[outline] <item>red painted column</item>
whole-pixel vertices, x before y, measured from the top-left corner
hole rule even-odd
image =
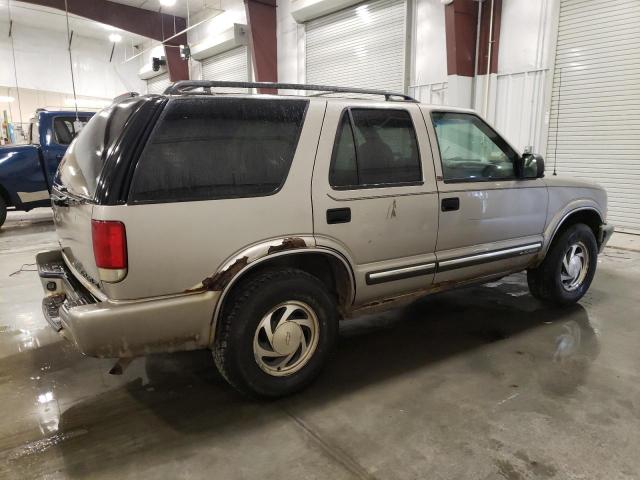
[[[475,68],[476,39],[478,3],[472,0],[455,0],[445,7],[445,23],[447,58],[448,88],[448,103],[453,105],[467,108],[472,106],[474,73]]]
[[[472,0],[455,0],[450,4],[446,5],[445,10],[445,22],[447,57],[447,71],[448,75],[458,75],[470,77],[474,77],[475,64],[476,38],[478,3]]]
[[[488,0],[484,0],[480,22],[480,29],[478,51],[478,75],[483,75],[487,74],[487,68],[489,48],[489,43],[491,43],[491,50],[490,73],[497,73],[498,69],[498,57],[501,19],[501,12],[502,0]],[[489,38],[491,11],[491,2],[493,1],[493,12],[492,39]]]
[[[250,43],[253,67],[255,74],[255,80],[259,82],[277,82],[277,37],[276,0],[245,0],[245,7],[250,35]],[[261,89],[260,93],[276,93],[276,90],[270,89]]]

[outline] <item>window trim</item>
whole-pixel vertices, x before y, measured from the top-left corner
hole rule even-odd
[[[468,116],[477,118],[481,122],[500,139],[501,139],[508,148],[510,148],[517,157],[518,152],[487,122],[478,115],[478,114],[470,112],[461,112],[450,110],[431,110],[429,116],[430,114],[431,123],[434,131],[440,164],[442,175],[442,181],[446,184],[471,183],[481,183],[507,181],[519,180],[520,179],[515,172],[515,159],[511,159],[514,173],[513,176],[498,178],[478,178],[474,179],[466,178],[462,178],[446,179],[444,173],[444,166],[436,127],[433,116],[434,113],[449,113]],[[508,156],[506,152],[497,143],[493,143]]]
[[[357,107],[345,107],[340,113],[337,127],[333,139],[333,144],[327,180],[331,189],[335,191],[345,191],[369,189],[390,188],[396,187],[419,186],[424,185],[424,174],[422,162],[422,154],[414,121],[410,111],[405,108],[391,108],[369,107],[355,106]],[[335,164],[336,158],[337,143],[336,140],[346,111],[348,113],[350,130],[353,140],[356,159],[356,168],[358,167],[357,150],[352,114],[352,110],[402,111],[408,114],[411,123],[418,152],[418,165],[420,172],[420,180],[416,181],[373,184],[367,184],[336,186],[331,183],[331,173]]]
[[[278,102],[283,101],[302,101],[306,103],[303,110],[297,137],[293,146],[293,155],[286,172],[277,188],[268,193],[261,193],[237,195],[231,195],[200,197],[194,197],[174,199],[153,199],[139,200],[134,198],[136,178],[140,167],[141,160],[150,144],[152,139],[167,115],[170,107],[173,102],[187,101],[195,97],[180,97],[170,100],[165,104],[161,113],[147,137],[145,143],[135,161],[135,165],[130,177],[130,181],[126,198],[126,204],[131,205],[161,204],[220,200],[250,198],[266,197],[274,195],[280,192],[285,185],[294,163],[302,135],[306,122],[306,118],[311,102],[307,99],[296,98],[292,99],[269,99],[226,96],[224,97],[215,97],[206,99],[213,102],[220,100],[237,99],[251,101],[269,100]]]

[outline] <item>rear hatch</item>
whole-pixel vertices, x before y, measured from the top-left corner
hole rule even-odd
[[[60,245],[66,262],[76,276],[84,278],[96,288],[101,290],[99,275],[94,256],[92,237],[92,221],[93,207],[97,204],[96,193],[100,182],[106,181],[102,175],[105,165],[124,129],[130,116],[137,108],[136,104],[141,99],[133,98],[109,107],[94,115],[69,146],[56,174],[52,190],[52,199],[55,223]]]

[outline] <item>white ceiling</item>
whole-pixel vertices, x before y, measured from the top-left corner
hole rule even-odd
[[[66,32],[66,19],[64,11],[13,0],[11,0],[11,17],[15,25],[23,24],[38,28]],[[69,14],[69,27],[75,34],[87,37],[107,40],[110,33],[116,32],[122,36],[124,43],[137,45],[145,41],[144,37],[127,32],[81,17]],[[208,16],[206,12],[210,11],[213,16],[219,12],[220,0],[176,0],[176,6],[162,8],[163,12],[185,17],[197,15],[197,17]],[[157,12],[160,8],[159,0],[111,0],[120,3]],[[3,27],[1,31],[4,36],[9,24],[8,5],[8,0],[0,0],[0,23]]]

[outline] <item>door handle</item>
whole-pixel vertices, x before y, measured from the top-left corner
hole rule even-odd
[[[350,208],[337,208],[333,209],[328,209],[326,212],[326,216],[327,224],[331,224],[348,223],[351,221],[351,212]]]
[[[442,199],[441,204],[441,211],[445,212],[450,211],[454,211],[459,210],[460,206],[460,199],[457,197],[454,197],[450,198],[446,198]]]

